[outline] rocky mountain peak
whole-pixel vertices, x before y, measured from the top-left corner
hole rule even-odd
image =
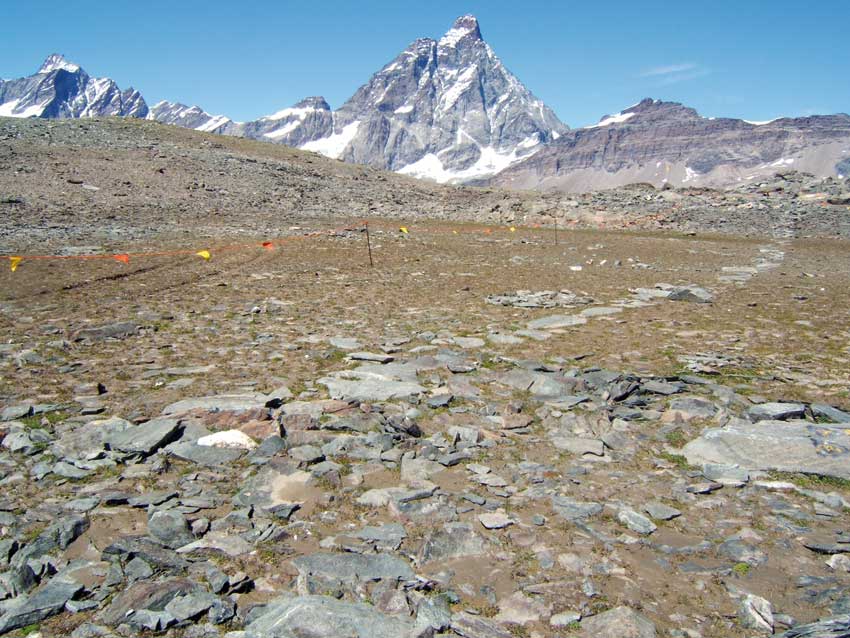
[[[452,47],[461,44],[471,43],[483,41],[478,21],[476,17],[472,15],[465,15],[457,18],[450,30],[442,37],[438,43],[440,47]]]
[[[624,110],[623,113],[632,113],[643,116],[659,117],[667,119],[673,118],[678,119],[691,119],[700,117],[696,110],[677,102],[664,101],[651,98],[645,98],[637,104]]]
[[[318,110],[331,111],[330,106],[323,96],[310,96],[295,104],[294,108],[310,108]]]
[[[82,68],[78,65],[68,61],[62,54],[55,53],[48,56],[38,71],[39,74],[44,74],[59,70],[64,70],[73,73],[79,72]]]

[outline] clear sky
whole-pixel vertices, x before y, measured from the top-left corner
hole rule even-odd
[[[725,116],[759,120],[816,113],[850,112],[850,0],[815,0],[809,3],[785,0],[718,0],[702,2],[528,0],[451,2],[357,1],[264,0],[222,1],[43,0],[39,2],[5,0],[0,6],[0,77],[10,78],[33,74],[47,55],[56,51],[82,66],[90,75],[113,77],[123,89],[131,85],[140,90],[150,105],[162,99],[198,105],[212,113],[247,121],[276,111],[311,95],[324,95],[334,109],[417,37],[439,38],[459,15],[471,13],[478,17],[483,35],[506,65],[570,127],[589,125],[646,97],[684,102],[706,116]]]

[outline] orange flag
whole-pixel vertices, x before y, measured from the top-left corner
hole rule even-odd
[[[196,255],[203,258],[205,261],[209,261],[211,258],[211,253],[207,250],[201,250],[197,252],[196,251]]]
[[[17,270],[18,266],[23,260],[23,258],[19,256],[9,256],[11,272],[15,272]]]
[[[272,242],[268,241],[266,241],[261,244],[264,249],[269,251],[274,250],[274,246]]]
[[[112,257],[117,261],[125,264],[129,264],[129,262],[130,258],[128,254],[116,254]]]

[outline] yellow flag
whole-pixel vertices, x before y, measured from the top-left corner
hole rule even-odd
[[[510,232],[516,232],[516,228],[513,226],[510,227]]]
[[[457,235],[458,233],[458,231],[454,230],[453,231],[452,230],[453,234]]]
[[[19,256],[9,256],[11,272],[15,272],[18,266],[23,260],[23,258]]]
[[[404,234],[408,234],[408,228],[403,226],[399,228],[400,232]]]
[[[201,250],[196,253],[196,255],[202,257],[205,261],[209,261],[211,259],[211,255],[209,251],[207,250]]]

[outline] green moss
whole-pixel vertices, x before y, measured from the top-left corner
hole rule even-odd
[[[732,568],[732,572],[737,575],[742,577],[747,575],[752,567],[748,563],[740,562],[735,564]]]

